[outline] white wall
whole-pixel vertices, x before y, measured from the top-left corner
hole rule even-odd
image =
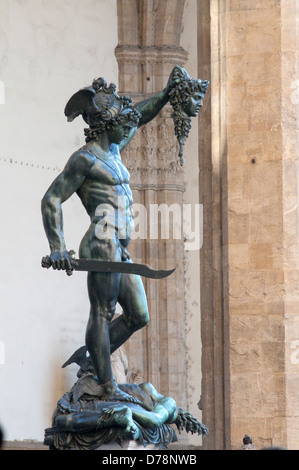
[[[79,88],[90,85],[94,78],[101,76],[117,84],[118,70],[114,52],[117,42],[117,16],[115,0],[0,0],[0,80],[5,86],[5,100],[0,101],[0,190],[1,194],[0,269],[0,424],[3,428],[6,440],[43,440],[45,428],[51,426],[50,417],[58,399],[73,382],[77,369],[75,365],[61,371],[60,366],[77,348],[84,344],[85,327],[89,312],[85,273],[75,273],[71,278],[60,272],[43,270],[40,266],[41,257],[49,253],[47,240],[43,230],[39,203],[46,190],[73,152],[84,143],[83,129],[85,124],[81,118],[68,124],[63,113],[66,102]],[[78,199],[75,195],[64,205],[65,231],[68,248],[76,250],[89,222]]]

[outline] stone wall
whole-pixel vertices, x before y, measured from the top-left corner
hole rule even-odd
[[[211,120],[205,124],[211,127],[211,158],[206,154],[207,191],[202,194],[210,208],[206,217],[206,229],[211,236],[205,249],[204,266],[213,282],[213,288],[203,281],[203,309],[207,301],[211,317],[203,311],[203,323],[208,326],[203,329],[203,373],[204,419],[208,425],[211,420],[214,433],[206,441],[207,448],[238,448],[245,433],[253,436],[257,447],[280,445],[290,448],[298,448],[296,437],[298,426],[298,383],[297,368],[292,361],[290,348],[295,347],[298,334],[298,199],[297,143],[296,136],[298,107],[292,98],[297,74],[296,50],[298,38],[298,5],[296,1],[211,1],[209,6],[211,15],[210,34],[211,41],[210,54],[212,105]],[[208,4],[204,14],[208,19]]]
[[[252,435],[256,448],[277,445],[298,450],[298,353],[299,341],[298,300],[298,147],[298,0],[201,0],[197,5],[198,45],[198,71],[191,74],[211,81],[208,98],[198,120],[198,150],[193,127],[188,152],[198,155],[198,163],[188,159],[184,172],[178,165],[175,148],[170,148],[173,132],[169,106],[154,121],[140,132],[124,156],[132,175],[135,202],[148,207],[152,204],[197,202],[197,189],[204,208],[203,246],[200,251],[200,286],[196,286],[198,254],[186,254],[183,240],[134,240],[131,251],[133,259],[163,268],[178,267],[175,276],[163,281],[145,281],[152,318],[148,327],[134,335],[127,346],[130,366],[140,379],[151,380],[162,393],[171,394],[182,407],[190,407],[196,415],[196,400],[200,395],[200,329],[202,338],[202,420],[211,432],[202,442],[206,449],[238,449],[245,433]],[[40,259],[48,250],[40,220],[40,198],[73,150],[83,143],[82,122],[67,123],[63,115],[64,104],[72,93],[99,74],[116,83],[119,67],[119,90],[131,94],[135,102],[163,88],[175,62],[189,67],[186,40],[182,47],[182,29],[194,24],[192,0],[121,0],[117,2],[90,0],[73,10],[73,0],[40,5],[38,0],[22,2],[3,0],[0,24],[3,35],[1,86],[5,84],[5,96],[0,95],[2,139],[0,151],[3,230],[1,236],[5,269],[1,275],[1,346],[0,369],[3,401],[14,402],[14,410],[4,409],[0,418],[8,439],[41,439],[57,399],[73,381],[77,367],[61,373],[60,366],[83,341],[88,312],[85,280],[76,275],[71,281],[55,272],[40,272]],[[88,221],[77,200],[72,197],[65,208],[65,227],[69,248],[77,248]],[[33,405],[32,396],[43,395],[43,400]],[[201,326],[199,322],[199,298],[201,302]],[[19,394],[19,383],[24,384],[23,393]],[[82,35],[73,34],[80,28]]]

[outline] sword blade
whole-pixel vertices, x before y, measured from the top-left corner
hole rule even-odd
[[[175,270],[175,268],[170,270],[156,270],[147,265],[143,264],[122,262],[107,261],[101,260],[97,260],[85,258],[76,259],[71,256],[70,261],[71,261],[72,269],[77,271],[94,272],[121,273],[136,274],[145,277],[155,279],[161,279],[167,277],[172,274]],[[42,258],[41,266],[48,269],[53,265],[51,261],[50,256],[46,256]],[[66,270],[67,274],[70,275],[72,274],[72,270]]]
[[[147,265],[135,263],[130,263],[110,261],[93,260],[93,259],[82,258],[78,259],[72,260],[72,264],[73,268],[77,271],[96,272],[117,273],[121,273],[136,274],[149,278],[155,279],[159,279],[167,277],[172,274],[175,270],[175,268],[170,270],[156,270]]]

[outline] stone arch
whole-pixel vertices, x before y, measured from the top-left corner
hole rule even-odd
[[[180,46],[180,40],[185,4],[185,0],[118,0],[117,4],[118,20],[118,45],[115,51],[119,66],[119,89],[128,92],[153,93],[161,89],[172,67],[176,63],[183,65],[187,58],[187,53]]]
[[[167,46],[179,46],[180,42],[180,33],[182,29],[183,14],[185,7],[185,0],[117,0],[118,22],[118,36],[120,45],[126,45],[142,47],[147,47],[154,46],[158,47]]]
[[[170,0],[162,1],[157,2],[156,11],[156,15],[157,21],[154,28],[155,44],[158,46],[168,45],[172,46],[179,47],[180,43],[180,39],[182,28],[184,8],[185,8],[185,1]]]

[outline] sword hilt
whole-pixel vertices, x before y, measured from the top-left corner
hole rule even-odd
[[[52,261],[49,255],[48,255],[44,257],[43,257],[41,262],[41,266],[44,268],[49,269],[52,265]],[[72,249],[68,252],[70,259],[71,265],[74,265],[75,267],[75,261],[74,257],[75,253]],[[71,269],[66,269],[66,273],[69,277],[70,276],[73,274],[73,268]]]

